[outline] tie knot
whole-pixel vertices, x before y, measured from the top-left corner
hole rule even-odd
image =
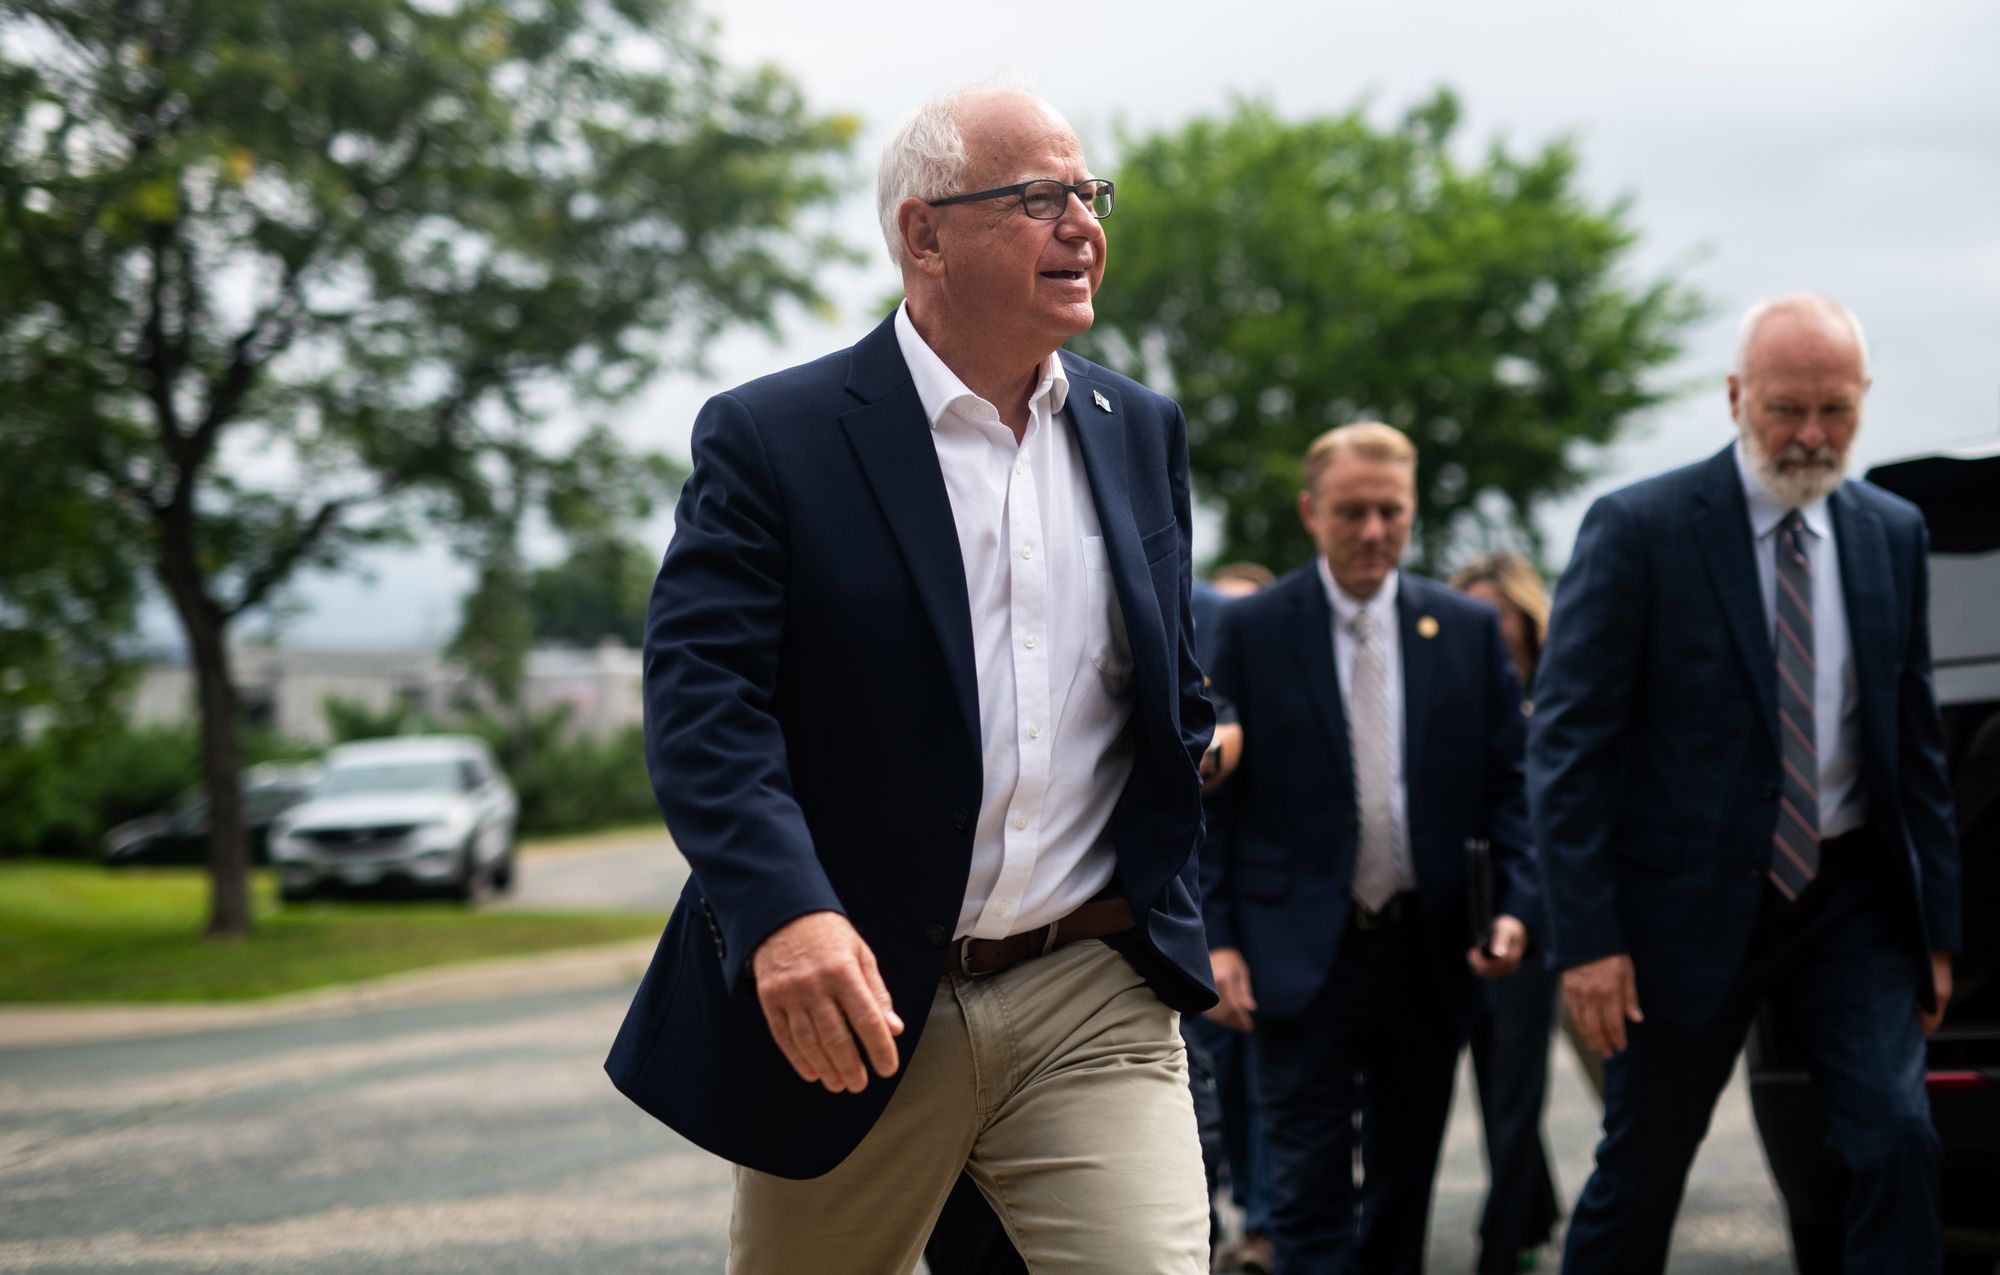
[[[1780,523],[1780,531],[1785,535],[1794,540],[1799,539],[1804,532],[1805,528],[1802,512],[1797,509],[1791,509]]]
[[[1376,627],[1372,612],[1364,608],[1358,611],[1349,622],[1349,629],[1357,639],[1364,642],[1371,640],[1374,636]]]

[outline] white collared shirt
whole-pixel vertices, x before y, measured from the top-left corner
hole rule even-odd
[[[1807,531],[1806,548],[1813,588],[1815,746],[1819,757],[1818,787],[1821,837],[1825,841],[1860,827],[1866,819],[1865,795],[1860,783],[1861,742],[1857,677],[1853,666],[1837,544],[1826,498],[1799,508]],[[1756,478],[1739,437],[1734,452],[1745,495],[1767,626],[1776,650],[1775,549],[1777,527],[1793,509],[1768,492]]]
[[[1107,830],[1111,812],[1133,768],[1134,748],[1128,732],[1133,662],[1091,491],[1072,426],[1063,415],[1069,384],[1058,353],[1051,353],[1030,402],[1030,420],[1019,442],[991,403],[972,393],[917,333],[903,305],[894,316],[897,339],[926,414],[954,518],[967,584],[979,702],[984,783],[968,881],[955,935],[999,939],[1058,920],[1099,893],[1116,868]]]
[[[1381,649],[1385,686],[1394,813],[1401,832],[1398,867],[1398,890],[1416,889],[1408,822],[1403,678],[1400,625],[1397,603],[1400,574],[1392,568],[1374,595],[1367,600],[1355,599],[1337,584],[1323,555],[1315,560],[1332,615],[1334,660],[1344,709],[1351,702],[1356,643],[1350,627],[1360,611],[1369,611]]]

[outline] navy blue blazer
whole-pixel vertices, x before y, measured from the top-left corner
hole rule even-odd
[[[693,872],[606,1063],[615,1084],[639,1105],[696,1143],[740,1164],[787,1177],[814,1177],[837,1165],[871,1128],[903,1074],[844,1096],[798,1079],[773,1042],[744,964],[767,934],[808,911],[842,911],[873,950],[905,1030],[897,1045],[905,1062],[919,1043],[966,888],[982,778],[971,620],[957,534],[930,429],[889,320],[852,348],[711,398],[694,426],[693,467],[650,604],[644,645],[646,760],[668,828]],[[1197,762],[1213,726],[1191,645],[1189,515],[1184,416],[1170,399],[1065,352],[1069,419],[1080,445],[1134,659],[1136,765],[1110,819],[1119,888],[1141,920],[1135,932],[1113,942],[1171,1007],[1195,1012],[1214,1002],[1197,898],[1196,857],[1202,822]]]
[[[1245,735],[1242,762],[1211,804],[1211,828],[1203,859],[1204,909],[1212,947],[1242,950],[1261,1013],[1287,1018],[1303,1011],[1329,977],[1344,930],[1359,833],[1347,725],[1334,662],[1332,614],[1317,567],[1310,562],[1261,592],[1233,602],[1223,613],[1213,677],[1218,693],[1234,701]],[[1414,865],[1436,962],[1460,1014],[1469,1010],[1474,981],[1464,958],[1470,943],[1464,842],[1476,836],[1492,843],[1496,910],[1516,916],[1535,934],[1540,928],[1540,908],[1522,786],[1523,713],[1521,692],[1492,607],[1409,572],[1401,572],[1397,606],[1402,650],[1406,802]]]
[[[1700,1023],[1715,1015],[1747,950],[1771,858],[1780,782],[1775,661],[1740,475],[1730,447],[1714,457],[1607,495],[1589,510],[1559,588],[1536,687],[1530,738],[1530,802],[1546,880],[1555,964],[1563,968],[1622,952],[1634,958],[1640,1006],[1673,1022]],[[1899,894],[1889,901],[1918,963],[1918,991],[1931,1005],[1927,952],[1959,947],[1958,853],[1928,652],[1927,532],[1915,506],[1865,482],[1846,482],[1829,499],[1859,695],[1863,783],[1871,826],[1898,866]]]

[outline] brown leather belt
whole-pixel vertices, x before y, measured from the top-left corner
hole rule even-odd
[[[998,940],[963,937],[954,941],[950,948],[952,967],[962,973],[976,976],[997,973],[1031,957],[1043,955],[1066,944],[1127,931],[1134,927],[1134,917],[1126,900],[1120,898],[1090,900],[1056,922]]]

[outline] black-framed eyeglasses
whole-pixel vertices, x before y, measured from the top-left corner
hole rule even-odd
[[[1093,179],[1070,185],[1053,179],[1036,179],[1004,187],[928,200],[928,206],[936,207],[1018,195],[1024,210],[1029,217],[1042,220],[1059,220],[1066,211],[1069,198],[1073,193],[1095,219],[1102,220],[1112,214],[1114,183],[1108,180]]]

